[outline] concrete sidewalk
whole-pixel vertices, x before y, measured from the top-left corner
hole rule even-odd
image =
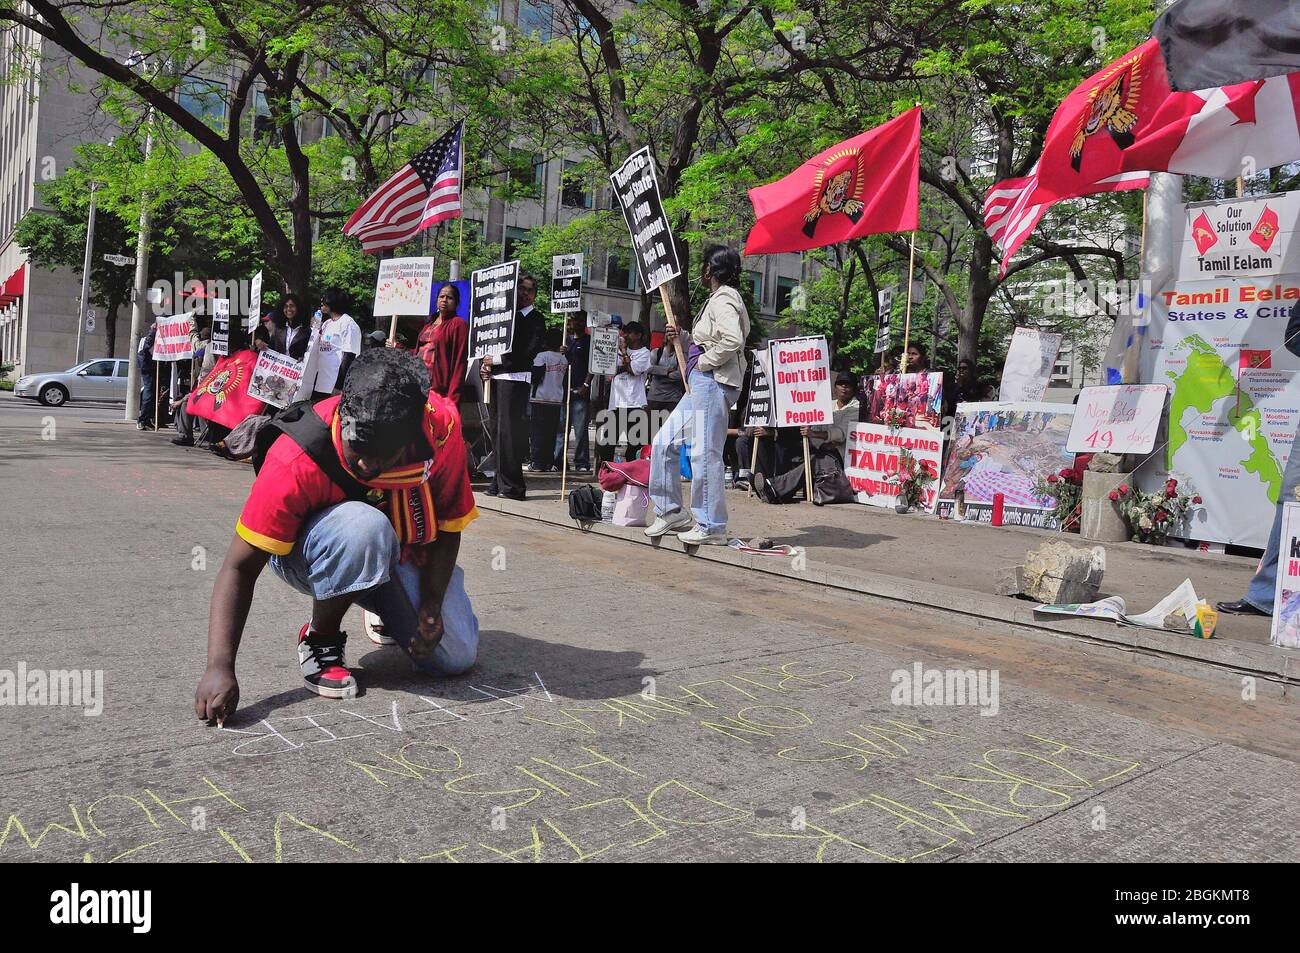
[[[1245,672],[1266,673],[1289,681],[1300,678],[1300,654],[1268,645],[1270,620],[1262,617],[1221,616],[1214,640],[1115,625],[1106,621],[1034,614],[1030,602],[993,595],[997,570],[1021,563],[1026,552],[1051,539],[1089,546],[1076,535],[951,521],[854,504],[818,507],[805,503],[777,506],[765,504],[741,491],[729,490],[730,534],[748,540],[758,535],[807,550],[806,567],[796,570],[787,559],[746,555],[719,547],[702,547],[693,555],[876,595],[1080,635],[1087,638],[1211,662]],[[1199,597],[1210,602],[1241,597],[1257,565],[1254,559],[1130,543],[1106,544],[1107,568],[1101,595],[1121,595],[1132,612],[1145,612],[1186,579],[1191,579]],[[528,499],[521,503],[478,494],[480,507],[574,527],[560,496],[559,474],[528,474]],[[596,524],[591,531],[649,544],[641,531]],[[566,484],[595,483],[591,474],[580,474]],[[660,548],[682,548],[671,536]]]

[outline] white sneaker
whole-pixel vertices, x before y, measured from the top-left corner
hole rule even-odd
[[[682,512],[674,519],[670,521],[658,516],[653,523],[645,530],[645,536],[652,538],[661,537],[671,532],[675,532],[695,526],[693,519]]]
[[[364,611],[364,628],[367,636],[375,645],[390,645],[397,644],[397,640],[385,634],[385,626],[380,616],[369,611]]]
[[[725,533],[706,533],[697,526],[687,531],[678,533],[678,538],[683,544],[696,546],[703,545],[727,545],[727,538]]]

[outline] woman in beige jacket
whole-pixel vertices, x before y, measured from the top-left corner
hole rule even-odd
[[[687,545],[727,544],[727,517],[723,455],[729,412],[738,397],[745,370],[744,346],[750,327],[748,312],[736,286],[741,274],[740,256],[734,249],[719,245],[706,249],[700,281],[710,289],[710,297],[692,327],[693,340],[687,362],[688,390],[653,440],[649,489],[658,517],[645,533],[654,539],[673,531]],[[690,513],[683,510],[680,482],[680,447],[690,442],[692,486]],[[676,333],[670,326],[665,334],[667,344],[671,346]]]

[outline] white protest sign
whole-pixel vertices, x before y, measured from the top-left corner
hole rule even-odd
[[[744,426],[748,428],[753,427],[769,427],[774,426],[771,377],[768,363],[769,353],[765,348],[753,352],[753,365]]]
[[[1300,648],[1300,502],[1286,502],[1283,506],[1283,516],[1280,536],[1273,617],[1270,640],[1272,644],[1288,648]]]
[[[889,349],[891,340],[891,326],[893,302],[896,294],[896,286],[892,285],[881,289],[878,294],[878,327],[874,350],[876,354],[884,353]]]
[[[1004,366],[999,395],[999,400],[1005,402],[1036,402],[1042,399],[1050,380],[1062,340],[1062,334],[1041,332],[1035,329],[1017,327],[1014,332]]]
[[[470,361],[489,355],[497,355],[509,352],[513,346],[514,325],[519,268],[519,260],[477,270],[471,274],[470,327],[468,353]]]
[[[831,423],[833,415],[829,365],[829,350],[824,336],[814,336],[777,340],[769,342],[769,367],[773,389],[774,422],[776,427],[817,426]]]
[[[904,449],[916,459],[918,467],[931,475],[934,481],[922,493],[921,508],[932,514],[938,506],[939,475],[942,463],[942,434],[934,431],[909,428],[894,429],[880,424],[858,423],[847,434],[845,473],[859,503],[881,507],[895,507],[900,490],[898,481],[901,454]]]
[[[632,154],[610,177],[614,192],[630,234],[637,257],[640,283],[645,290],[652,291],[681,273],[680,261],[669,223],[662,205],[653,159],[648,146]]]
[[[373,314],[377,316],[429,316],[434,283],[433,277],[434,261],[433,257],[391,258],[380,263],[376,286]]]
[[[592,309],[587,312],[587,327],[590,329],[604,327],[612,323],[612,315],[608,312]]]
[[[1100,452],[1146,454],[1152,452],[1160,424],[1168,387],[1161,384],[1086,387],[1079,395],[1066,449],[1073,453]]]
[[[619,367],[619,354],[620,329],[616,325],[590,329],[590,358],[589,371],[594,374],[615,375]]]
[[[193,323],[192,316],[189,312],[158,319],[157,328],[152,354],[155,361],[162,361],[166,362],[193,359],[193,341],[191,334]]]
[[[249,304],[247,327],[250,333],[255,330],[261,318],[261,309],[263,278],[263,273],[259,271],[252,279],[250,283]]]
[[[229,320],[230,308],[228,299],[213,299],[212,304],[213,321],[209,346],[215,356],[224,357],[229,355]]]
[[[583,254],[574,254],[553,256],[551,295],[551,311],[559,313],[569,313],[581,310]]]
[[[306,362],[299,362],[282,353],[267,349],[260,353],[252,373],[247,391],[249,396],[279,408],[285,407],[293,401],[302,384]]]

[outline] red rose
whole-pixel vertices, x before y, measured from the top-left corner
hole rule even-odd
[[[1051,475],[1046,478],[1046,482],[1050,484],[1054,484],[1060,481],[1059,475]]]
[[[1177,494],[1175,489],[1167,486],[1166,489],[1166,498],[1170,499],[1174,498]]]
[[[1121,484],[1117,491],[1120,497],[1126,497],[1129,491],[1129,487],[1125,484]]]
[[[1164,510],[1160,510],[1155,513],[1154,518],[1155,522],[1160,523],[1167,521],[1168,517]]]
[[[1192,498],[1192,503],[1199,505],[1203,503],[1203,498],[1199,495]]]
[[[1168,481],[1168,485],[1172,486],[1176,488],[1178,484],[1178,480],[1172,478]]]
[[[1062,468],[1059,472],[1058,476],[1068,478],[1073,474],[1073,470],[1070,468]]]
[[[1120,498],[1120,494],[1116,491],[1111,491],[1108,496],[1112,502],[1117,502]]]

